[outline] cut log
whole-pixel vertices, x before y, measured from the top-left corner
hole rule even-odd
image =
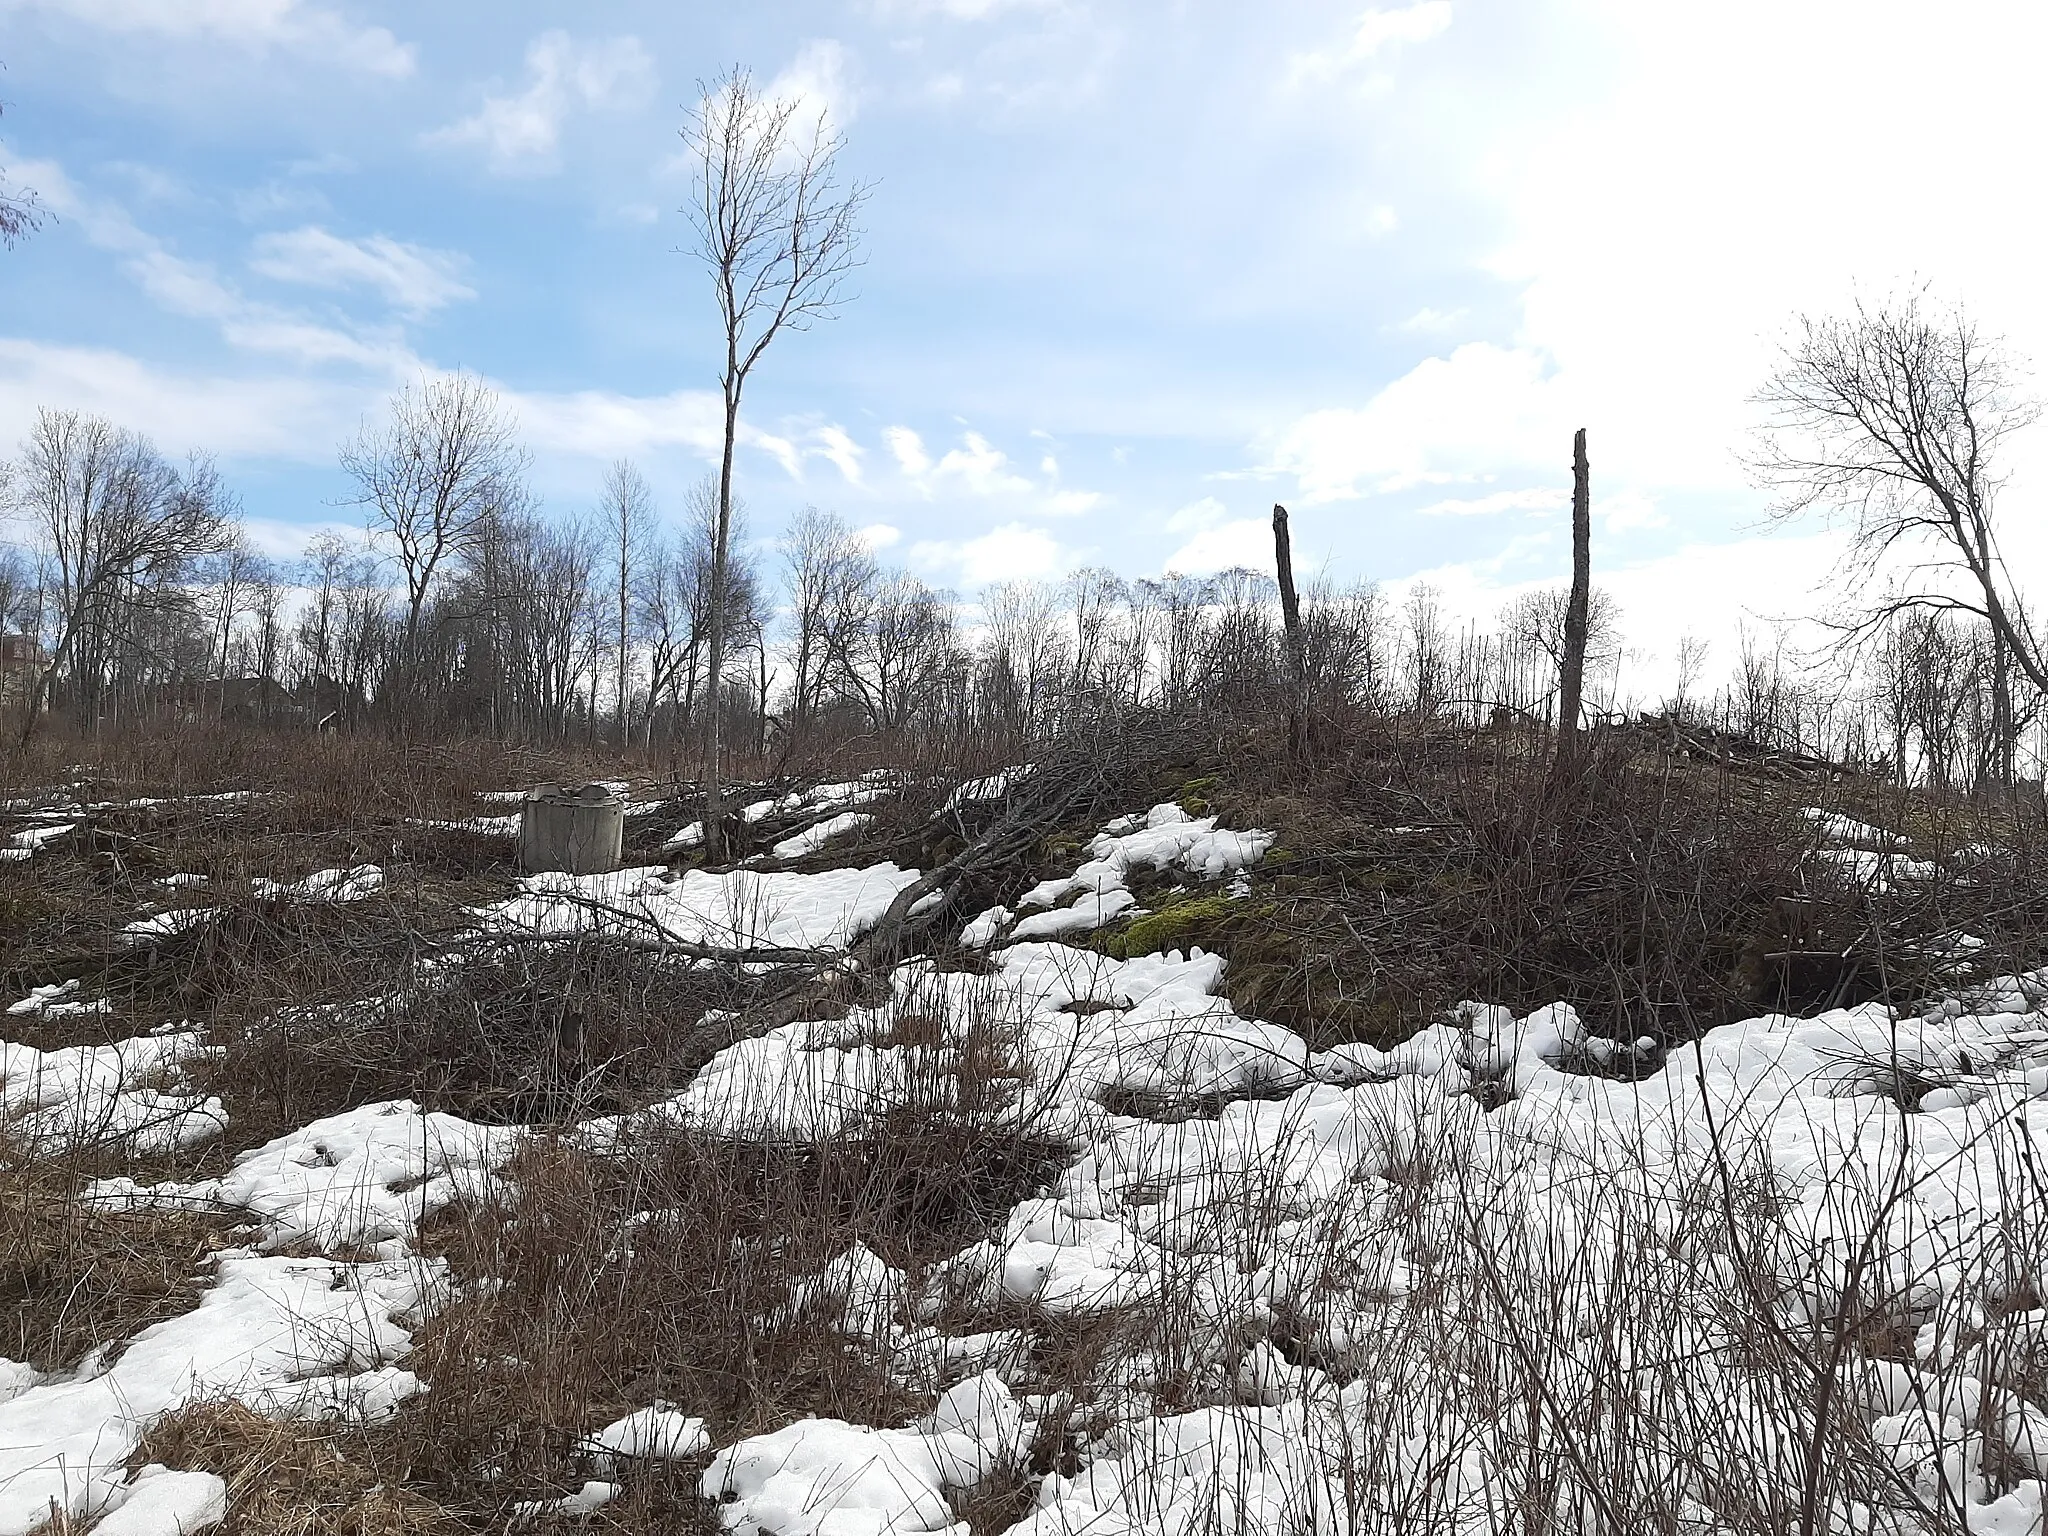
[[[624,799],[606,786],[593,784],[574,789],[549,784],[529,791],[522,802],[518,852],[520,869],[529,873],[557,871],[578,875],[606,873],[619,868],[623,853]]]

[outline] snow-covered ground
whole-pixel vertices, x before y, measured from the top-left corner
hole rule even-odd
[[[737,1139],[834,1142],[909,1107],[1071,1147],[1067,1167],[982,1239],[926,1271],[897,1270],[856,1244],[805,1285],[839,1299],[889,1370],[934,1405],[907,1423],[803,1419],[721,1445],[676,1405],[656,1403],[591,1433],[583,1452],[603,1478],[520,1515],[582,1514],[608,1503],[641,1462],[714,1452],[700,1486],[743,1536],[871,1536],[960,1530],[960,1501],[1060,1439],[1066,1468],[1039,1475],[1013,1534],[1445,1531],[1575,1530],[2040,1532],[2048,1481],[2048,973],[1984,981],[1908,1014],[1872,1006],[1732,1023],[1660,1058],[1650,1043],[1595,1040],[1563,1004],[1522,1016],[1474,1001],[1390,1051],[1356,1044],[1318,1053],[1290,1029],[1241,1017],[1219,993],[1226,960],[1199,951],[1118,959],[1061,942],[1135,910],[1132,869],[1173,870],[1189,882],[1242,882],[1273,841],[1164,805],[1106,826],[1077,867],[967,924],[989,965],[977,975],[906,961],[881,1005],[785,1025],[722,1050],[680,1094],[627,1119]],[[424,1385],[403,1367],[415,1328],[447,1296],[446,1270],[415,1251],[424,1218],[492,1187],[526,1134],[392,1102],[335,1115],[245,1154],[218,1178],[147,1186],[107,1180],[93,1198],[126,1206],[206,1204],[245,1213],[254,1230],[194,1311],[144,1330],[109,1369],[44,1381],[0,1361],[0,1536],[26,1531],[57,1505],[75,1515],[219,1493],[124,1470],[150,1418],[196,1396],[231,1396],[273,1416],[386,1416]],[[917,876],[888,864],[813,874],[639,870],[594,877],[537,876],[476,917],[484,929],[547,938],[591,929],[729,948],[843,949]],[[178,1086],[203,1038],[183,1031],[86,1051],[0,1054],[8,1131],[57,1145],[83,1126],[145,1146],[181,1146],[219,1113]],[[1028,1342],[1043,1327],[1114,1326],[1119,1341],[1085,1377],[1050,1375]],[[1885,834],[1814,818],[1828,856],[1895,853]],[[629,1146],[617,1117],[580,1128],[588,1147]],[[1818,1436],[1816,1404],[1848,1404]]]

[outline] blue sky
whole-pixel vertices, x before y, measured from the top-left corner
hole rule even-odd
[[[0,262],[0,442],[16,441],[37,404],[94,408],[180,449],[216,451],[267,545],[289,553],[314,523],[353,524],[333,449],[397,384],[426,370],[469,368],[506,391],[536,451],[537,484],[553,509],[586,505],[611,457],[631,455],[675,508],[714,448],[712,309],[685,243],[677,133],[698,79],[734,62],[835,116],[852,173],[875,181],[857,297],[835,322],[777,343],[750,394],[741,487],[763,536],[806,502],[837,510],[930,580],[957,588],[1102,562],[1132,575],[1262,560],[1266,509],[1288,502],[1308,564],[1400,584],[1424,575],[1473,612],[1562,572],[1569,432],[1585,424],[1594,443],[1597,559],[1646,658],[1671,651],[1681,630],[1725,638],[1737,617],[1809,609],[1831,546],[1815,533],[1763,537],[1736,456],[1772,342],[1792,313],[1920,279],[1962,296],[2036,358],[2047,356],[2048,304],[2037,290],[2043,117],[2032,104],[2045,30],[2036,6],[1751,0],[1682,8],[1622,0],[1425,0],[1404,4],[1090,4],[1080,0],[857,0],[844,4],[376,4],[342,0],[0,0],[0,166],[40,192],[57,221]]]

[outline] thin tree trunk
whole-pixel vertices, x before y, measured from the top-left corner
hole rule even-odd
[[[729,383],[726,390],[723,443],[712,567],[706,687],[707,707],[704,828],[707,859],[718,862],[726,856],[722,820],[720,684],[724,659],[731,495],[738,401],[737,388]]]
[[[630,614],[630,568],[627,529],[622,513],[619,553],[617,672],[616,689],[615,729],[620,746],[626,746],[631,738],[627,715]]]
[[[17,744],[18,748],[26,748],[33,736],[41,715],[50,697],[58,662],[54,659],[40,671],[32,688],[27,695],[25,716]]]
[[[1290,749],[1298,755],[1306,749],[1307,671],[1307,654],[1292,566],[1289,514],[1284,506],[1275,503],[1272,515],[1277,580],[1282,611],[1287,672]]]
[[[1560,771],[1575,754],[1579,745],[1581,708],[1589,622],[1590,586],[1590,479],[1585,428],[1575,433],[1573,449],[1573,492],[1572,507],[1573,575],[1565,620],[1564,651],[1560,671],[1560,707],[1556,764]]]

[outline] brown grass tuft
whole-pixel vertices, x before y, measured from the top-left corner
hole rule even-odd
[[[176,1469],[213,1472],[228,1484],[228,1514],[219,1536],[431,1536],[470,1528],[448,1510],[409,1488],[394,1485],[364,1460],[364,1435],[305,1423],[278,1423],[230,1401],[192,1404],[164,1417],[149,1429],[130,1459],[133,1467],[159,1463]]]
[[[191,1308],[208,1283],[213,1253],[231,1244],[232,1221],[188,1211],[119,1211],[84,1204],[57,1164],[32,1162],[14,1154],[0,1140],[0,1355],[25,1361],[45,1372],[70,1368],[97,1347],[117,1348],[145,1327]]]

